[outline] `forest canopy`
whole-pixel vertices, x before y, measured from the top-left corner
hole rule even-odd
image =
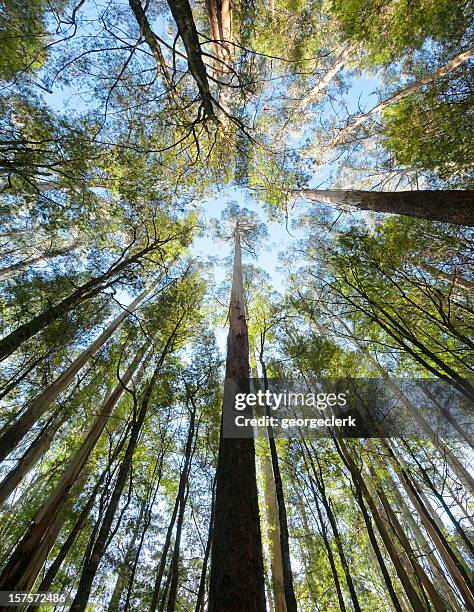
[[[53,0],[0,1],[0,609],[179,612],[460,611],[474,610],[474,478],[473,474],[474,342],[473,4],[456,0]],[[337,399],[308,413],[329,418],[316,434],[300,424],[283,434],[270,418],[279,410],[248,403],[247,398],[296,391]],[[233,421],[237,397],[246,417],[261,416],[263,424],[237,433]],[[365,428],[338,430],[335,419],[347,404]],[[402,413],[412,428],[402,429]]]

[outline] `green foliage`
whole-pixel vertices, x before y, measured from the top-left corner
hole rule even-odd
[[[329,0],[328,7],[347,37],[362,44],[368,53],[368,62],[374,65],[397,61],[407,55],[411,55],[422,47],[428,40],[432,44],[453,47],[462,44],[470,23],[471,3],[454,0],[418,0],[414,1],[400,0],[389,0],[381,2],[377,0]]]

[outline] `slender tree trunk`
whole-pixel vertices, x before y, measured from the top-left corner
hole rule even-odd
[[[402,561],[386,527],[384,520],[380,514],[376,504],[366,485],[361,472],[352,458],[343,440],[334,440],[337,449],[343,461],[353,477],[358,483],[363,495],[367,502],[383,542],[394,566],[398,576],[413,609],[417,611],[425,610],[426,608],[417,593],[409,577]]]
[[[305,96],[298,102],[296,107],[293,112],[301,112],[306,110],[308,106],[316,101],[320,93],[323,92],[334,78],[346,64],[353,47],[349,46],[344,47],[336,59],[333,64],[325,74]]]
[[[196,82],[199,91],[204,112],[207,117],[212,119],[215,118],[214,107],[205,65],[203,61],[199,38],[194,21],[191,7],[188,0],[167,0],[170,9],[177,26],[179,34],[186,50],[189,71]]]
[[[470,579],[448,543],[441,527],[437,522],[433,515],[427,508],[418,489],[410,477],[407,471],[400,463],[391,446],[386,443],[386,446],[392,458],[394,467],[412,503],[416,509],[424,527],[435,545],[438,552],[458,588],[461,595],[468,609],[474,606],[474,590]]]
[[[229,315],[230,322],[227,349],[226,374],[224,386],[223,418],[221,422],[221,430],[217,471],[214,535],[212,546],[210,587],[208,612],[265,612],[265,587],[255,464],[255,450],[253,438],[245,439],[225,437],[224,416],[231,417],[235,402],[236,393],[249,393],[249,355],[248,334],[245,316],[242,267],[239,230],[236,226],[234,268]]]
[[[384,475],[384,481],[387,485],[389,490],[405,521],[413,535],[419,550],[425,557],[429,564],[436,581],[438,591],[443,593],[446,598],[450,603],[454,610],[461,612],[458,603],[450,583],[446,579],[444,571],[433,553],[433,549],[425,537],[413,515],[411,508],[409,508],[397,485],[393,479],[388,469]],[[378,452],[375,446],[370,440],[374,452]]]
[[[26,259],[6,267],[0,268],[0,278],[10,276],[17,272],[19,272],[41,261],[45,261],[60,256],[64,255],[78,248],[78,243],[74,243],[65,247],[57,249],[52,249],[38,256]]]
[[[474,47],[459,54],[446,64],[433,72],[424,76],[416,81],[410,84],[396,94],[378,104],[369,111],[353,119],[349,125],[341,130],[333,140],[332,145],[337,145],[342,141],[347,133],[353,130],[374,115],[384,111],[385,109],[411,94],[419,89],[423,86],[429,84],[451,72],[474,56]]]
[[[312,491],[319,522],[321,529],[321,533],[328,558],[336,590],[339,606],[341,612],[346,612],[347,609],[344,600],[344,598],[338,574],[334,556],[328,536],[327,530],[321,510],[317,493],[311,478],[310,481],[310,486]]]
[[[69,464],[60,480],[11,556],[0,578],[0,590],[29,590],[34,583],[42,564],[37,562],[45,560],[50,548],[43,546],[46,540],[51,547],[55,541],[49,541],[51,528],[69,496],[71,489],[81,474],[120,397],[142,359],[148,345],[148,341],[137,353],[125,373],[122,379],[102,407],[99,415],[89,431],[83,443]]]
[[[48,422],[34,440],[15,466],[5,477],[0,483],[0,507],[4,503],[18,485],[49,448],[56,433],[65,421],[68,416],[64,415],[55,418],[52,422]]]
[[[267,537],[269,541],[273,599],[274,607],[275,612],[286,612],[286,607],[281,546],[281,542],[279,520],[278,507],[269,446],[267,448],[268,438],[266,430],[262,434],[264,446],[261,458],[264,486],[264,496],[266,513],[267,533]]]
[[[137,413],[134,417],[129,440],[117,477],[110,500],[95,541],[90,553],[85,560],[76,595],[70,609],[71,612],[84,612],[87,606],[93,581],[99,565],[106,550],[110,531],[126,481],[130,472],[133,457],[148,409],[151,396],[158,375],[168,354],[171,350],[178,330],[186,314],[185,310],[176,323],[173,330],[168,338],[145,390]]]
[[[171,576],[167,607],[167,612],[174,612],[176,604],[179,580],[179,566],[181,537],[187,498],[188,493],[187,489],[189,485],[189,477],[194,450],[193,445],[194,439],[197,434],[195,430],[196,408],[193,406],[190,417],[190,421],[184,455],[184,464],[178,488],[178,497],[179,508],[177,518],[174,548],[171,560],[170,568]]]
[[[170,94],[174,96],[174,87],[172,79],[169,73],[167,65],[157,38],[152,29],[141,3],[141,0],[129,0],[129,5],[133,12],[140,29],[141,34],[149,48],[156,62],[158,68],[163,78],[165,86]]]
[[[334,538],[345,577],[348,588],[350,593],[353,606],[357,612],[362,612],[360,606],[353,582],[348,563],[346,557],[342,540],[332,508],[331,503],[326,494],[326,488],[324,482],[320,464],[316,454],[312,448],[313,453],[307,448],[306,441],[303,440],[313,474],[319,493],[333,532]],[[313,459],[314,454],[318,463],[319,475],[317,471]]]
[[[382,488],[380,487],[374,487],[381,501],[389,522],[392,527],[408,558],[414,570],[436,611],[439,612],[444,612],[446,608],[446,604],[442,600],[433,584],[422,567],[418,562],[416,556],[408,539]],[[372,477],[375,478],[373,470],[371,470]]]
[[[332,190],[301,189],[291,191],[292,195],[301,197],[318,202],[327,203],[343,209],[354,209],[402,215],[458,225],[474,226],[474,192],[470,190],[421,190],[386,192],[351,190]]]
[[[130,571],[130,567],[134,559],[137,540],[139,536],[145,511],[146,511],[146,499],[142,501],[137,519],[132,532],[131,538],[129,542],[123,559],[119,566],[117,573],[117,578],[111,598],[108,605],[107,612],[117,612],[120,608],[120,602]]]
[[[361,342],[352,337],[352,342],[356,345],[370,363],[381,375],[409,413],[420,427],[421,431],[428,436],[429,439],[445,459],[450,467],[466,488],[472,494],[474,494],[474,480],[468,471],[446,445],[432,429],[427,420],[422,416],[417,408],[403,392],[399,385],[388,375],[386,371],[378,362]],[[346,324],[338,315],[337,319],[346,332],[352,336],[350,328]]]
[[[123,490],[131,468],[132,460],[138,441],[148,408],[149,401],[155,379],[162,363],[159,363],[140,403],[138,413],[134,419],[130,434],[130,438],[123,458],[121,462],[117,477],[112,494],[90,554],[85,560],[76,594],[70,608],[71,612],[82,612],[86,609],[93,581],[98,567],[107,547],[108,538]]]
[[[204,612],[204,602],[206,589],[207,575],[207,568],[210,555],[213,533],[214,516],[215,496],[215,489],[216,479],[215,476],[212,483],[211,496],[211,503],[208,536],[204,553],[203,562],[196,603],[195,612]]]
[[[450,273],[443,271],[439,269],[434,266],[426,264],[422,264],[421,268],[428,272],[432,276],[435,278],[441,278],[451,283],[455,286],[463,289],[469,292],[474,292],[474,282],[467,279],[460,275],[456,273]]]
[[[156,286],[156,282],[144,291],[110,323],[106,329],[79,355],[67,369],[63,371],[45,391],[35,398],[20,417],[0,432],[0,461],[4,459],[16,446],[39,418],[45,413],[48,408],[70,384],[78,373],[88,361],[105,343],[113,334],[127,317],[136,310],[139,305]]]
[[[280,540],[279,550],[282,558],[283,583],[286,607],[287,612],[296,612],[297,608],[296,599],[294,592],[289,543],[289,538],[286,507],[276,445],[272,427],[268,426],[268,442],[270,450],[271,461],[278,513],[278,521]],[[268,382],[266,365],[263,358],[264,342],[264,337],[262,337],[260,356],[260,362],[262,369],[264,381],[264,390],[268,391]],[[266,415],[270,418],[270,408],[266,405]]]
[[[142,249],[135,254],[110,267],[106,272],[94,278],[77,288],[74,292],[57,304],[48,308],[22,325],[0,340],[0,362],[19,348],[21,344],[28,340],[62,316],[73,310],[83,302],[97,296],[105,288],[116,282],[118,276],[129,267],[138,262],[145,256],[157,248],[158,242],[156,241]]]

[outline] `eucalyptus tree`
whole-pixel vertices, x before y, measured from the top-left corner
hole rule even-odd
[[[253,438],[240,438],[228,437],[226,421],[232,414],[237,393],[248,393],[250,372],[248,334],[242,269],[241,242],[253,251],[258,240],[264,236],[264,227],[249,211],[230,203],[221,217],[234,243],[234,256],[232,284],[229,308],[229,327],[222,417],[216,478],[216,495],[211,555],[211,568],[208,610],[218,610],[223,609],[265,611],[264,575],[255,463],[255,448]]]

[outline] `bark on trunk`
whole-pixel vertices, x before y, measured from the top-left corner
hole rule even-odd
[[[386,192],[351,190],[329,190],[301,189],[290,192],[295,196],[300,196],[314,201],[326,203],[339,207],[402,215],[458,225],[474,227],[474,190],[421,190]]]
[[[211,497],[210,519],[209,524],[208,535],[206,545],[204,552],[203,562],[198,592],[196,602],[195,612],[203,612],[204,608],[204,601],[206,589],[207,575],[207,568],[210,555],[213,533],[215,499],[215,488],[216,480],[214,476],[212,486]]]
[[[212,546],[210,587],[208,612],[243,612],[265,612],[265,587],[256,476],[254,440],[224,437],[224,424],[222,419],[217,472],[214,536]],[[249,393],[249,350],[247,326],[245,316],[242,269],[239,232],[237,226],[235,234],[234,270],[229,315],[230,324],[227,347],[226,376],[224,386],[223,416],[231,417],[235,402],[235,393]]]
[[[170,566],[171,577],[167,607],[167,612],[174,612],[176,604],[179,580],[179,567],[180,551],[182,528],[184,520],[188,491],[187,492],[190,470],[195,446],[194,439],[197,434],[195,430],[196,410],[194,406],[191,413],[184,455],[184,464],[178,488],[178,497],[179,507],[177,519],[174,548]]]
[[[429,84],[451,72],[474,56],[474,47],[459,54],[448,63],[431,73],[410,84],[396,94],[378,104],[369,111],[353,119],[349,125],[341,130],[333,140],[331,144],[336,145],[340,143],[344,138],[346,134],[350,132],[363,123],[369,118],[376,114],[380,113],[388,107],[398,102],[423,86]]]
[[[137,353],[131,364],[127,369],[120,382],[103,405],[100,413],[60,480],[11,556],[0,578],[0,590],[29,590],[35,581],[42,564],[46,558],[50,548],[54,543],[54,538],[51,542],[51,529],[70,494],[71,489],[81,474],[118,401],[123,393],[125,385],[129,383],[148,346],[148,341]]]
[[[200,95],[205,115],[209,118],[215,118],[214,107],[205,65],[203,61],[199,38],[194,21],[191,7],[188,0],[167,0],[170,9],[177,26],[179,34],[182,40],[186,50],[188,66],[189,70],[197,85]]]
[[[270,450],[272,472],[277,504],[278,516],[278,522],[280,541],[279,551],[281,555],[283,576],[283,583],[286,608],[287,612],[296,612],[297,608],[296,600],[294,592],[289,543],[289,538],[286,507],[276,445],[272,427],[268,426],[268,442]],[[268,391],[268,382],[266,365],[263,358],[264,342],[263,336],[259,360],[262,368],[264,383],[264,390]],[[266,415],[270,417],[270,408],[266,405]]]
[[[135,254],[112,266],[104,273],[88,281],[59,303],[47,309],[0,340],[0,362],[17,350],[22,343],[28,340],[63,315],[71,311],[83,302],[98,295],[100,291],[114,283],[120,274],[132,265],[140,261],[143,257],[157,248],[157,242],[152,243]]]
[[[133,12],[140,29],[141,34],[149,48],[156,62],[158,68],[163,78],[166,87],[171,95],[174,95],[174,88],[172,80],[169,74],[167,65],[157,38],[151,27],[141,3],[141,0],[129,0],[129,5]]]
[[[67,417],[65,415],[58,417],[45,425],[45,426],[23,455],[15,466],[0,483],[0,507],[4,503],[18,485],[34,466],[37,462],[48,450],[58,429],[62,426]]]
[[[62,374],[40,395],[32,402],[18,419],[3,429],[0,433],[0,462],[4,459],[16,446],[39,418],[45,413],[48,408],[70,384],[78,373],[88,361],[105,343],[113,334],[127,317],[136,310],[139,305],[151,291],[155,288],[157,283],[155,283],[150,287],[142,292],[131,304],[124,309],[88,348],[84,350]]]
[[[431,275],[435,278],[441,278],[451,283],[455,286],[463,289],[469,292],[474,292],[474,282],[467,279],[456,273],[448,273],[428,264],[422,264],[421,268],[427,271]]]
[[[80,246],[76,243],[75,243],[63,248],[49,250],[39,256],[30,258],[2,268],[0,268],[0,278],[10,276],[15,273],[23,270],[39,262],[55,258],[71,252]]]
[[[147,413],[152,392],[158,375],[168,354],[171,350],[178,330],[186,314],[185,311],[179,318],[162,351],[146,389],[140,402],[140,406],[132,424],[129,441],[117,477],[110,500],[91,551],[85,560],[78,588],[70,609],[71,612],[83,612],[87,607],[93,581],[102,558],[107,548],[110,532],[125,484],[131,469],[132,460]]]
[[[368,505],[372,514],[383,542],[406,594],[414,610],[425,610],[425,606],[416,591],[407,573],[403,563],[393,542],[387,529],[385,522],[380,514],[376,504],[366,485],[361,473],[342,439],[338,441],[334,440],[337,449],[343,461],[350,472],[353,479],[357,482]]]

